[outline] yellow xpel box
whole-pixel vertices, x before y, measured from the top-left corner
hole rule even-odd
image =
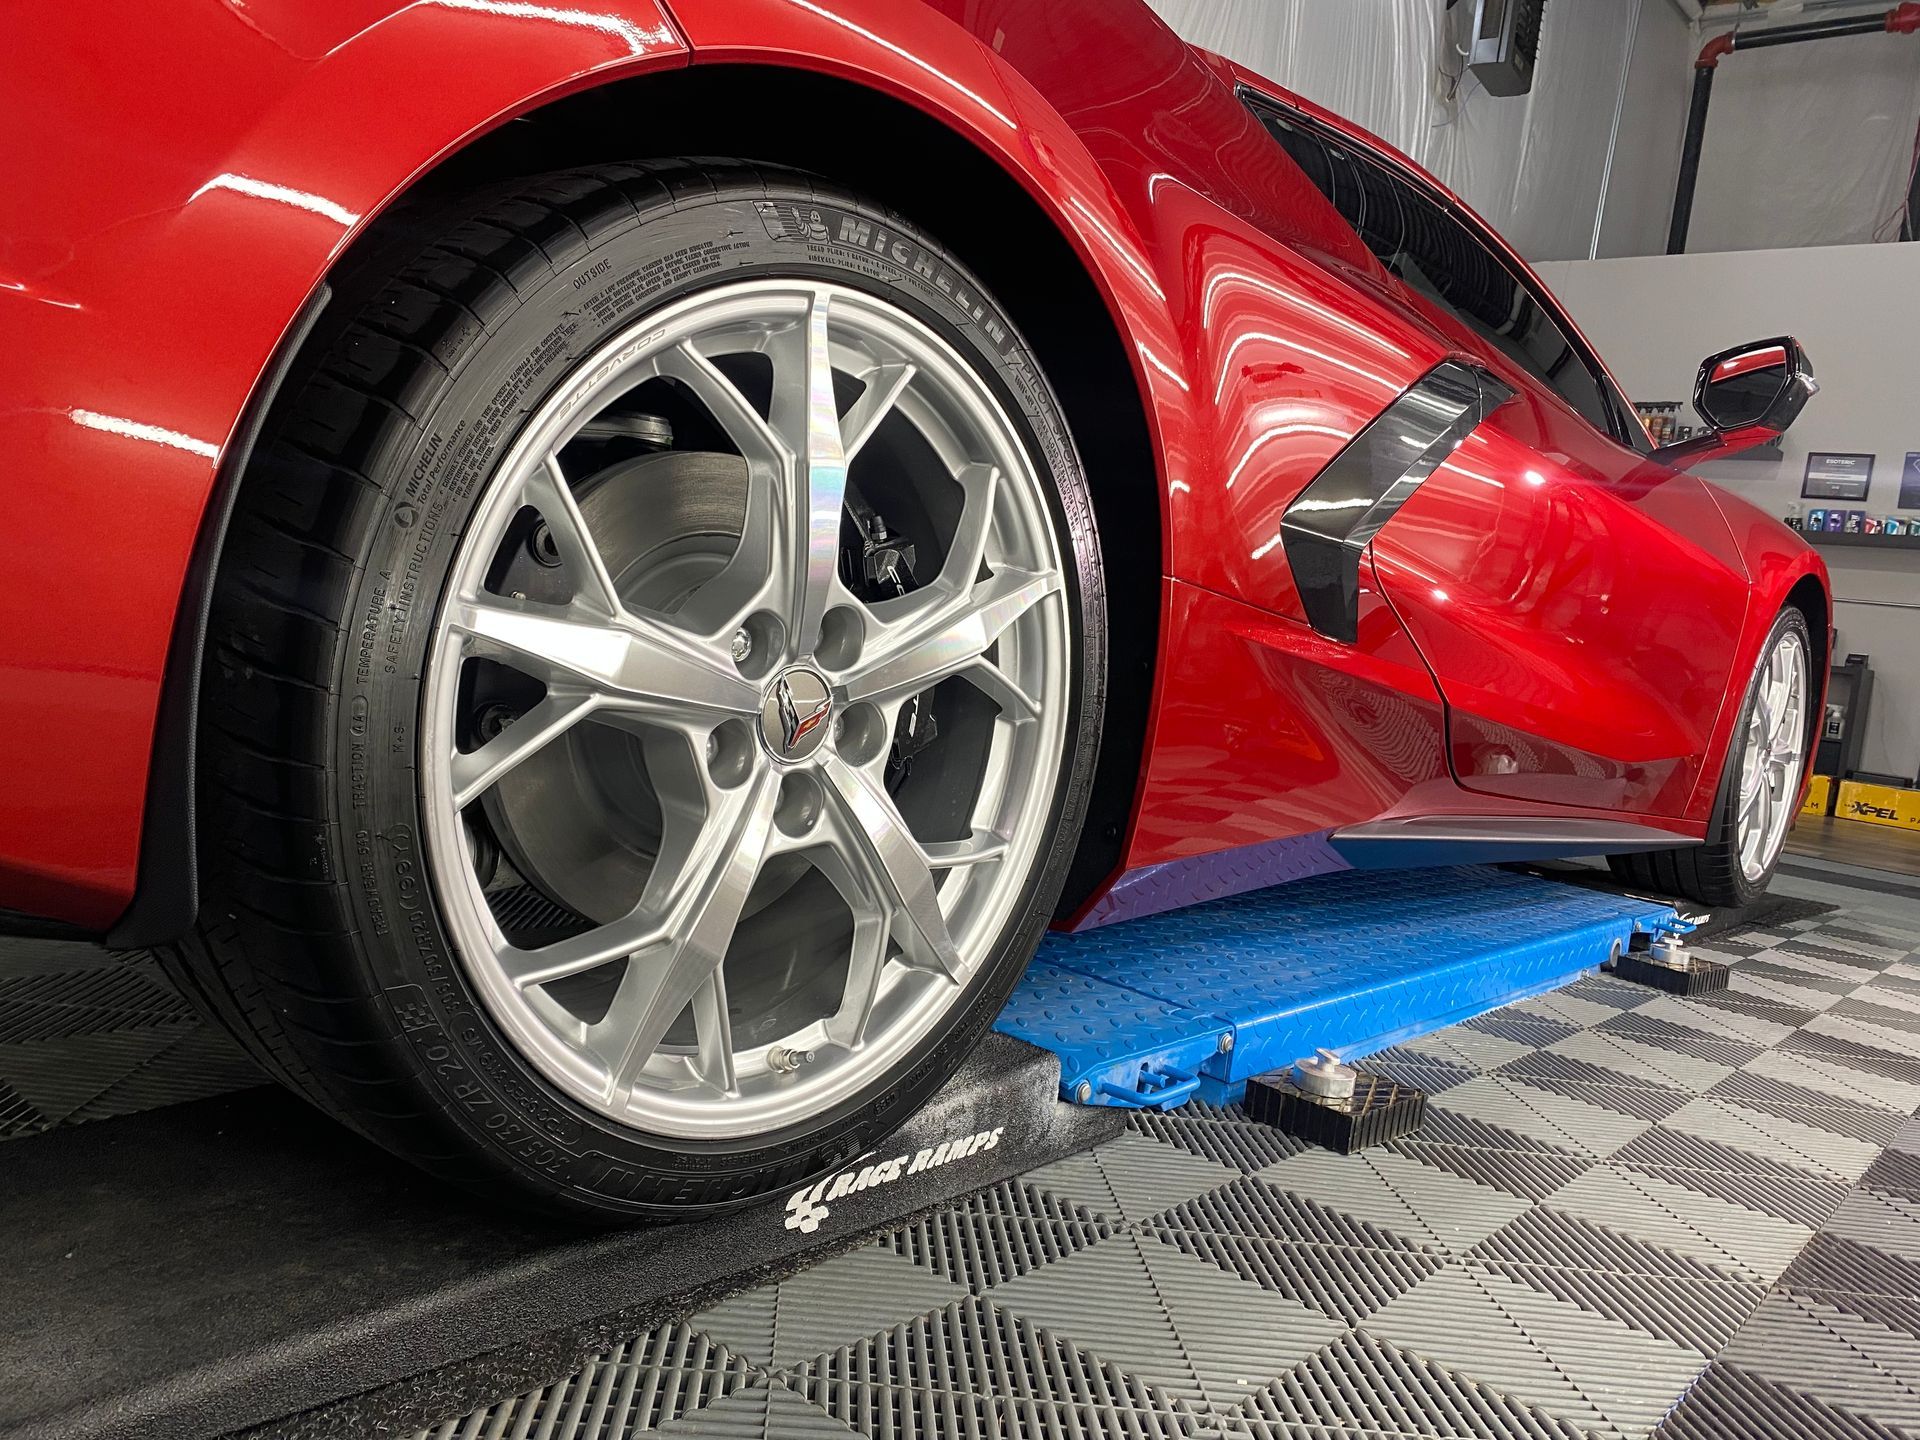
[[[1854,781],[1842,781],[1835,813],[1838,817],[1903,828],[1920,830],[1920,790],[1870,784]]]
[[[1823,816],[1830,813],[1833,797],[1832,777],[1825,774],[1816,774],[1811,779],[1806,798],[1801,809],[1802,814]]]

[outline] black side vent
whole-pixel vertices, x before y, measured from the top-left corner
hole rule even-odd
[[[1490,94],[1498,96],[1518,96],[1529,92],[1532,87],[1546,0],[1477,0],[1468,68]]]
[[[1514,393],[1505,383],[1477,368],[1448,360],[1427,373],[1358,433],[1290,503],[1282,516],[1281,535],[1307,620],[1322,634],[1349,645],[1357,640],[1360,556],[1398,509],[1471,432]]]

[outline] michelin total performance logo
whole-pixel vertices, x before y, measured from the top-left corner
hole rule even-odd
[[[997,1127],[915,1152],[882,1161],[870,1161],[866,1154],[844,1169],[827,1176],[790,1196],[786,1204],[785,1228],[809,1235],[830,1215],[829,1204],[846,1196],[899,1181],[902,1177],[918,1174],[996,1148],[1005,1127]]]

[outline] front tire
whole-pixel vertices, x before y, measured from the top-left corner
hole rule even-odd
[[[1789,606],[1775,619],[1746,692],[1732,736],[1708,840],[1700,846],[1608,858],[1613,873],[1624,882],[1715,907],[1745,907],[1766,891],[1779,860],[1798,800],[1812,737],[1811,636],[1803,613]]]
[[[1010,322],[957,262],[895,215],[802,177],[721,163],[567,171],[426,226],[415,259],[376,277],[273,417],[263,458],[245,478],[215,590],[202,726],[203,919],[174,962],[187,984],[279,1077],[384,1146],[457,1183],[579,1216],[655,1217],[706,1214],[787,1189],[854,1156],[906,1119],[959,1064],[1016,983],[1057,901],[1083,816],[1097,743],[1105,654],[1103,585],[1086,486],[1057,404]]]

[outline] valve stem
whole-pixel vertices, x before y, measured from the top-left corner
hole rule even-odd
[[[802,1065],[812,1062],[815,1058],[815,1052],[811,1050],[801,1051],[782,1046],[769,1047],[767,1054],[767,1063],[769,1068],[777,1073],[788,1074],[798,1070]]]

